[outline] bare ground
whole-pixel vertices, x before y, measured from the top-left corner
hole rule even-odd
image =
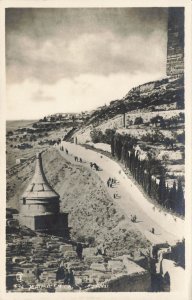
[[[73,239],[93,237],[97,243],[104,242],[108,249],[108,253],[112,255],[129,254],[137,250],[149,247],[149,243],[143,235],[133,226],[132,222],[125,217],[122,210],[113,202],[102,182],[100,178],[84,166],[76,166],[66,161],[61,156],[58,151],[51,148],[43,153],[43,163],[46,176],[48,180],[55,190],[60,194],[61,202],[61,210],[69,213],[69,224],[72,228],[71,233]],[[35,159],[31,158],[28,162],[9,169],[7,179],[7,207],[18,208],[19,198],[26,187],[34,171]]]

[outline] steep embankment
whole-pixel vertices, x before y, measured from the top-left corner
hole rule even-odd
[[[93,112],[90,116],[89,120],[87,121],[87,125],[91,125],[98,126],[102,122],[112,118],[119,114],[126,113],[130,113],[134,111],[141,112],[141,113],[149,111],[176,110],[174,109],[184,109],[184,80],[182,76],[181,78],[173,80],[168,80],[168,78],[163,79],[158,81],[149,82],[131,89],[122,99],[113,101],[110,102],[110,105],[101,107]]]
[[[123,213],[112,201],[105,189],[102,182],[97,175],[93,173],[89,170],[82,166],[75,166],[63,159],[57,150],[51,149],[43,153],[43,163],[46,176],[49,182],[60,195],[61,199],[61,210],[69,212],[69,224],[72,228],[71,232],[74,239],[85,237],[86,239],[90,237],[96,240],[96,243],[104,242],[107,244],[109,253],[113,255],[117,255],[125,253],[130,253],[135,250],[148,247],[150,245],[141,234],[133,228],[133,224],[129,220],[125,220]],[[14,172],[10,170],[7,180],[8,189],[7,192],[8,207],[18,208],[18,201],[19,197],[27,185],[33,173],[34,167],[34,159],[31,159],[28,164],[24,164],[14,168]]]

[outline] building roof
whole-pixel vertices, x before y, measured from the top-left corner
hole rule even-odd
[[[59,198],[59,196],[53,189],[48,182],[45,176],[43,168],[42,161],[41,153],[38,153],[36,156],[36,165],[34,174],[31,181],[22,196],[22,198],[31,199],[42,199],[55,198]]]

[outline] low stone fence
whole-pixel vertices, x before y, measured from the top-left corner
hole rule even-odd
[[[124,275],[108,280],[101,284],[99,284],[95,287],[87,289],[86,288],[86,292],[137,292],[149,292],[151,289],[151,278],[150,274],[146,271],[141,272],[143,273],[137,273]]]

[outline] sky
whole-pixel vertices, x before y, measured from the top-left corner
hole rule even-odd
[[[166,77],[167,25],[167,8],[7,8],[6,12],[6,91],[7,119],[37,119],[43,116],[55,113],[76,112],[91,110],[117,99],[121,99],[133,87],[146,82]]]

